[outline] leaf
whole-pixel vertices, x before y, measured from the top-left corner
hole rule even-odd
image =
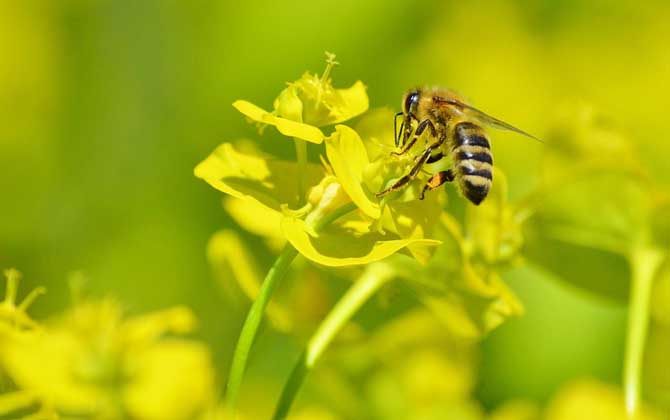
[[[427,246],[434,246],[439,245],[441,241],[426,239],[396,239],[384,240],[382,235],[372,233],[357,235],[340,227],[335,227],[327,229],[317,237],[310,236],[310,229],[302,220],[287,216],[282,219],[282,231],[291,244],[305,257],[319,264],[336,267],[366,264],[383,259],[395,253],[412,244],[421,244]]]
[[[220,146],[202,162],[196,166],[194,172],[196,177],[203,179],[216,189],[237,198],[255,201],[271,210],[280,212],[282,203],[292,206],[298,206],[298,189],[297,178],[298,168],[296,163],[283,161],[262,154],[251,152],[239,152],[231,143],[225,143]],[[306,173],[306,185],[316,185],[323,174],[322,168],[317,165],[309,164]]]
[[[260,123],[274,126],[284,135],[290,137],[294,137],[317,144],[321,143],[325,137],[322,131],[317,127],[307,124],[290,120],[290,119],[278,117],[247,101],[241,100],[233,102],[233,107],[252,120]]]
[[[376,200],[371,199],[372,195],[365,187],[363,181],[363,172],[369,163],[366,150],[358,134],[348,126],[338,125],[335,132],[326,140],[326,151],[328,159],[338,180],[353,202],[366,214],[373,219],[378,219],[382,213]]]

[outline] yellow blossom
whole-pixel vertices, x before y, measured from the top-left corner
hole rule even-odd
[[[111,298],[99,301],[85,301],[51,322],[38,334],[25,335],[0,349],[0,357],[9,375],[19,388],[31,392],[46,406],[54,407],[61,415],[82,415],[97,418],[120,418],[124,412],[136,419],[189,419],[209,404],[213,396],[213,369],[208,351],[203,345],[189,340],[163,337],[167,333],[182,334],[190,331],[194,325],[194,317],[188,309],[179,307],[140,316],[125,318],[119,304]]]
[[[285,136],[298,138],[314,143],[321,143],[325,137],[319,127],[340,123],[363,113],[368,109],[368,99],[364,84],[358,81],[349,88],[345,89],[337,89],[333,87],[330,74],[336,63],[334,54],[327,54],[327,68],[321,76],[307,72],[299,79],[289,84],[274,101],[274,110],[270,113],[247,101],[239,100],[234,102],[233,106],[251,120],[264,125],[273,125]]]
[[[295,181],[299,165],[250,151],[242,152],[229,143],[224,143],[195,168],[195,175],[219,190],[232,196],[261,206],[254,206],[259,211],[252,211],[254,207],[249,207],[244,217],[248,226],[260,220],[272,221],[274,217],[267,218],[268,211],[279,216],[281,231],[284,237],[306,257],[317,263],[330,266],[365,264],[382,259],[408,246],[423,247],[436,245],[440,243],[418,234],[403,236],[404,231],[391,229],[384,234],[369,231],[370,218],[362,212],[354,212],[340,219],[330,228],[319,234],[314,233],[314,222],[352,200],[342,185],[345,181],[349,189],[357,188],[358,174],[343,178],[328,174],[329,168],[312,164],[306,166],[307,184],[313,187],[308,194],[308,205],[300,211],[289,211],[290,207],[298,203],[298,191]],[[350,140],[361,142],[354,135]],[[347,128],[338,128],[343,132],[347,132]]]

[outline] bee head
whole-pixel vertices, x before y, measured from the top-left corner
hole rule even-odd
[[[410,115],[415,114],[416,110],[419,100],[420,96],[420,92],[417,88],[407,93],[403,101],[403,110],[406,115]]]

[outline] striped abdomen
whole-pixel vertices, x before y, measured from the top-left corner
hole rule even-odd
[[[483,130],[475,124],[464,122],[455,125],[452,149],[452,157],[454,164],[454,175],[464,196],[476,205],[480,204],[488,194],[492,181],[493,161],[489,142]]]

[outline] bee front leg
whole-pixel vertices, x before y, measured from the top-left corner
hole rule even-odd
[[[420,199],[423,200],[425,196],[426,191],[434,190],[439,187],[446,182],[452,182],[455,178],[455,177],[451,169],[445,171],[441,171],[433,175],[427,182],[424,186],[421,193]]]
[[[426,128],[430,128],[431,133],[434,138],[437,134],[437,131],[431,120],[425,118],[418,126],[410,142],[404,144],[400,152],[391,152],[395,155],[400,156],[406,153],[416,142],[421,135],[425,130]]]
[[[441,152],[439,152],[435,154],[430,156],[426,162],[428,164],[430,164],[436,162],[440,160],[446,156]]]
[[[426,161],[430,156],[430,150],[427,149],[417,162],[412,168],[409,174],[405,175],[388,188],[376,194],[376,197],[380,197],[387,194],[401,189],[408,185],[416,176],[420,171]]]
[[[425,163],[431,158],[431,154],[433,150],[441,146],[444,141],[445,137],[441,137],[439,141],[428,147],[417,159],[415,164],[412,168],[409,173],[401,178],[388,188],[376,194],[376,197],[380,197],[391,192],[399,190],[403,188],[416,177]]]

